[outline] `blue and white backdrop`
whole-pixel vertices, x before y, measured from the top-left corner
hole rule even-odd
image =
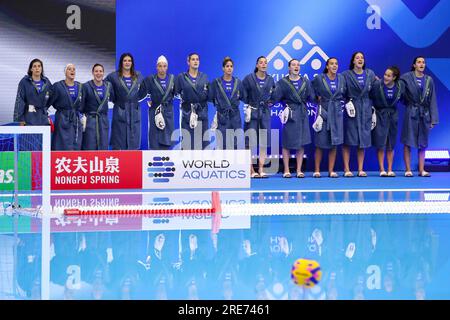
[[[116,58],[128,51],[134,54],[137,68],[146,75],[155,72],[155,63],[158,56],[163,54],[169,59],[169,71],[175,74],[187,70],[186,57],[190,52],[199,52],[201,61],[200,69],[212,79],[222,74],[221,63],[224,56],[231,56],[235,63],[235,75],[241,78],[253,71],[257,56],[266,55],[269,61],[269,72],[277,80],[287,73],[287,62],[293,57],[301,60],[301,73],[306,73],[310,78],[322,71],[327,57],[338,57],[340,71],[347,69],[353,52],[359,50],[365,53],[367,67],[372,69],[381,78],[387,65],[396,65],[404,72],[408,71],[414,56],[422,55],[426,56],[428,73],[435,78],[440,116],[440,125],[433,129],[430,139],[430,148],[450,148],[449,114],[447,110],[450,99],[450,8],[450,0],[359,0],[337,1],[329,0],[275,1],[239,0],[219,1],[193,0],[189,1],[157,0],[138,0],[130,1],[118,0],[116,4]],[[367,154],[367,169],[376,169],[375,151],[370,149]],[[401,146],[397,144],[396,169],[403,168]],[[278,107],[273,109],[273,128],[279,128]],[[312,157],[313,145],[307,148],[308,157]],[[315,108],[311,105],[310,112],[311,120],[315,114]],[[215,109],[210,107],[209,115],[211,120]],[[142,147],[147,148],[147,141],[143,138]],[[143,103],[143,118],[147,111]]]

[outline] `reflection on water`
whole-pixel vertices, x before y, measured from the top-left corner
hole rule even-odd
[[[445,215],[430,214],[424,215],[356,215],[284,216],[281,211],[272,216],[222,217],[220,230],[216,234],[211,231],[213,216],[195,220],[190,217],[168,217],[156,223],[150,217],[102,217],[115,220],[112,224],[90,221],[80,223],[76,220],[54,219],[51,224],[50,271],[50,283],[42,285],[49,286],[51,299],[320,299],[447,299],[450,295],[448,275],[449,271],[450,219]],[[1,298],[39,299],[41,286],[41,240],[40,219],[20,216],[14,228],[13,217],[3,216],[0,220],[0,286]],[[424,194],[419,192],[403,193],[302,193],[252,193],[241,199],[247,203],[263,202],[354,201],[406,201],[426,201]],[[322,266],[323,280],[313,289],[304,289],[293,284],[290,279],[290,269],[293,262],[301,257],[317,260]],[[12,285],[15,274],[17,286]],[[174,199],[163,200],[177,203]],[[14,261],[14,248],[17,253]]]

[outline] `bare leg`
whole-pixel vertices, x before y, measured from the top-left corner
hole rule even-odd
[[[252,154],[254,150],[253,151],[250,147],[250,168],[251,176],[255,174],[257,172],[254,169],[254,160],[256,159],[254,159]]]
[[[387,159],[388,167],[388,171],[391,172],[393,171],[393,166],[394,154],[394,150],[387,150]]]
[[[322,158],[323,152],[321,148],[316,147],[315,152],[315,167],[314,172],[320,172],[320,165]]]
[[[350,170],[349,166],[350,156],[350,146],[344,145],[342,150],[343,152],[343,158],[344,172],[349,172]]]
[[[379,168],[380,172],[381,172],[385,171],[384,164],[384,157],[385,153],[384,149],[378,149],[377,154],[378,161],[379,165]]]
[[[259,172],[260,174],[264,173],[264,164],[266,159],[267,151],[265,147],[264,148],[260,148],[259,157]]]
[[[336,162],[337,149],[338,148],[334,147],[330,149],[328,155],[329,159],[328,160],[328,170],[330,174],[333,172],[334,172],[335,160]]]
[[[362,148],[358,148],[357,151],[357,156],[358,168],[358,172],[363,171],[364,158],[365,154],[365,149]]]
[[[405,145],[404,148],[404,159],[406,170],[407,171],[411,171],[411,148],[409,146]]]
[[[418,152],[419,168],[419,173],[421,173],[425,171],[424,169],[425,157],[425,149],[419,149]]]
[[[296,151],[297,169],[296,167],[297,173],[297,174],[301,172],[302,172],[303,154],[304,156],[304,148],[300,148],[300,149]]]
[[[253,165],[253,160],[251,155],[250,157],[250,167],[251,175],[255,174],[255,171]]]
[[[284,167],[284,172],[285,174],[290,173],[289,165],[290,155],[290,150],[285,148],[282,148],[283,161]]]

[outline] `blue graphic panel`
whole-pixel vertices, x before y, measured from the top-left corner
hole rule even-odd
[[[118,0],[117,5],[117,59],[125,50],[134,53],[137,68],[145,75],[155,73],[156,59],[162,54],[169,59],[169,72],[176,74],[187,70],[186,57],[190,52],[200,53],[200,70],[208,74],[210,80],[222,75],[221,62],[225,56],[231,56],[235,63],[235,75],[242,78],[253,70],[257,56],[264,55],[269,59],[269,73],[277,80],[287,74],[287,63],[292,57],[301,60],[301,72],[311,78],[322,71],[327,57],[336,57],[339,61],[339,68],[341,72],[348,68],[352,53],[357,50],[365,53],[367,67],[373,69],[378,77],[382,78],[385,68],[391,65],[397,65],[403,73],[410,70],[412,59],[419,54],[425,56],[428,63],[427,72],[435,79],[440,115],[440,124],[432,130],[430,137],[430,148],[450,148],[450,132],[446,129],[450,119],[450,114],[445,111],[450,100],[449,82],[450,48],[450,0],[432,1],[373,0],[325,1],[268,1],[263,3],[255,0],[242,1],[232,0],[226,2],[201,0],[185,2],[155,0],[145,1],[128,1]],[[367,151],[366,170],[377,169],[375,150]],[[398,143],[394,168],[403,170],[402,145]],[[280,128],[280,122],[277,115],[281,109],[279,105],[273,107],[273,128]],[[176,101],[175,110],[175,127],[179,127],[179,109]],[[316,114],[315,106],[310,105],[309,114],[312,122]],[[142,102],[142,118],[147,119],[147,105]],[[313,159],[313,145],[306,148],[307,157]],[[143,137],[147,137],[147,122],[143,121]],[[214,109],[210,104],[209,121],[213,119]],[[147,139],[143,138],[142,147],[147,149]],[[399,120],[404,115],[401,107]],[[340,156],[336,167],[340,168]],[[306,164],[311,168],[312,160]],[[413,165],[418,162],[413,157]]]

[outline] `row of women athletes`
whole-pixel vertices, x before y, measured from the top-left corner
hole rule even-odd
[[[392,169],[398,124],[397,104],[401,101],[406,107],[401,140],[404,145],[405,176],[412,177],[411,164],[411,147],[417,148],[419,155],[419,176],[431,176],[424,169],[424,156],[428,141],[429,130],[438,123],[438,113],[433,79],[424,73],[426,64],[424,57],[416,57],[413,61],[411,71],[401,75],[397,67],[387,67],[383,79],[378,79],[372,70],[365,67],[365,61],[363,52],[355,52],[351,58],[349,70],[339,73],[337,58],[328,59],[324,71],[311,81],[300,75],[300,62],[296,58],[289,61],[289,74],[276,83],[267,72],[267,59],[262,56],[257,59],[254,71],[242,81],[233,76],[233,61],[227,56],[223,61],[223,76],[209,82],[207,75],[199,71],[200,57],[195,52],[187,57],[188,70],[176,76],[168,73],[168,60],[163,56],[159,57],[156,64],[157,73],[144,79],[139,71],[135,71],[133,56],[127,52],[120,57],[119,68],[104,79],[104,67],[96,63],[92,69],[93,79],[83,84],[75,81],[76,70],[74,64],[68,64],[65,69],[65,79],[52,85],[43,72],[43,63],[37,59],[31,61],[27,75],[20,81],[13,120],[28,125],[48,125],[47,109],[52,105],[56,110],[52,147],[55,150],[97,150],[108,149],[109,144],[113,150],[139,149],[141,140],[141,125],[139,101],[149,97],[149,149],[169,149],[173,142],[171,137],[174,130],[173,99],[179,96],[181,109],[182,149],[201,149],[207,147],[208,111],[208,101],[213,102],[217,111],[213,124],[224,138],[231,132],[233,141],[230,148],[237,148],[234,132],[243,128],[239,109],[240,101],[244,102],[244,128],[247,137],[245,147],[259,149],[258,173],[251,167],[252,178],[267,177],[263,167],[270,144],[271,115],[270,108],[277,102],[282,102],[286,106],[280,117],[283,124],[282,135],[282,147],[285,179],[291,177],[288,163],[291,149],[296,151],[296,176],[303,179],[302,165],[304,146],[312,142],[306,103],[311,102],[320,103],[318,116],[313,125],[315,147],[315,169],[312,177],[320,177],[320,165],[324,148],[329,151],[328,176],[335,178],[339,176],[334,169],[337,146],[343,145],[344,177],[353,177],[349,164],[351,147],[357,147],[358,177],[367,177],[363,169],[365,148],[375,146],[377,150],[381,177],[395,177]],[[108,101],[114,102],[110,139],[109,143]],[[387,154],[387,172],[384,166],[385,149]],[[346,103],[342,113],[342,100]],[[256,134],[247,135],[250,130]]]

